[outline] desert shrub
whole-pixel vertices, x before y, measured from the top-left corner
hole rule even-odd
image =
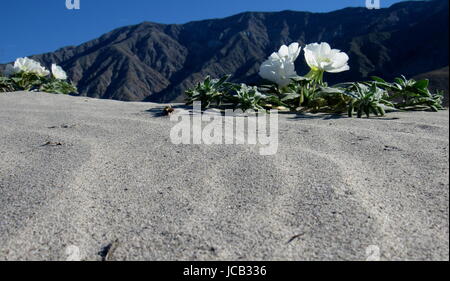
[[[368,119],[371,113],[377,116],[385,116],[386,109],[390,109],[394,106],[391,102],[387,100],[388,96],[387,92],[382,89],[378,88],[376,84],[374,83],[368,85],[361,83],[353,83],[350,87],[345,90],[344,93],[349,96],[351,100],[348,105],[348,116],[352,117],[354,112],[356,112],[358,118],[361,118],[364,113]]]
[[[429,89],[429,80],[426,79],[417,81],[403,76],[395,78],[393,83],[389,83],[378,77],[372,77],[376,84],[390,93],[388,98],[393,102],[395,107],[401,109],[426,107],[434,111],[442,110],[443,93],[439,92],[432,94]]]
[[[10,80],[12,79],[5,77],[0,77],[0,92],[11,92],[15,90],[13,81]]]
[[[442,109],[442,93],[430,93],[428,80],[408,80],[404,76],[395,79],[393,83],[389,83],[381,78],[373,77],[372,81],[344,83],[330,86],[324,81],[324,73],[339,73],[350,69],[348,62],[349,58],[347,54],[339,50],[333,49],[326,43],[316,43],[307,45],[304,49],[305,60],[310,68],[310,72],[303,76],[299,76],[296,72],[294,63],[302,50],[297,42],[288,46],[284,45],[261,65],[259,74],[266,82],[262,85],[251,86],[234,84],[227,82],[231,75],[218,79],[212,79],[208,76],[203,82],[199,83],[193,88],[186,91],[188,105],[196,101],[202,102],[202,108],[205,109],[211,106],[237,108],[244,110],[250,109],[261,110],[284,107],[297,112],[318,112],[347,113],[349,117],[355,115],[360,118],[364,115],[368,117],[372,114],[376,116],[383,116],[388,111],[398,110],[421,109],[427,108],[436,111]]]
[[[39,89],[40,86],[44,84],[46,80],[45,77],[41,77],[35,73],[22,71],[12,75],[10,78],[13,83],[14,87],[16,90],[20,90],[29,91]]]
[[[60,94],[78,94],[76,86],[66,81],[54,79],[45,83],[40,86],[40,91],[44,92]]]
[[[25,58],[18,58],[14,63],[6,66],[5,77],[0,77],[0,91],[6,92],[7,91],[18,91],[22,90],[27,91],[41,91],[60,94],[73,94],[77,93],[77,87],[68,81],[66,72],[59,66],[52,64],[51,72],[44,67],[39,63],[31,59]]]
[[[267,97],[260,92],[256,86],[251,87],[244,84],[242,84],[236,91],[235,95],[233,95],[234,105],[235,109],[239,108],[245,111],[249,109],[256,110],[265,110],[263,105],[265,104],[261,101]]]
[[[230,91],[236,87],[234,84],[227,82],[231,75],[227,75],[219,79],[213,79],[209,76],[206,77],[205,80],[199,83],[192,89],[186,90],[187,100],[187,104],[191,104],[195,101],[200,101],[202,105],[202,109],[206,109],[213,105],[220,106],[224,101],[226,97],[230,97]]]

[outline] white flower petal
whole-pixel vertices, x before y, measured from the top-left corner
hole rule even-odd
[[[67,75],[65,71],[59,66],[55,64],[52,64],[51,69],[52,69],[52,73],[53,75],[56,79],[65,80],[67,79]]]
[[[309,51],[313,53],[318,53],[318,52],[320,49],[321,48],[319,44],[317,43],[314,43],[306,45],[305,50]]]
[[[330,70],[329,70],[326,72],[333,73],[337,73],[346,71],[350,70],[350,67],[347,65],[342,66],[341,68],[337,68]]]
[[[293,42],[295,43],[290,44],[289,47],[289,55],[292,60],[295,61],[298,57],[300,53],[301,49],[299,46],[299,43]]]
[[[280,55],[279,57],[278,53],[274,52],[274,54],[273,52],[269,58],[272,59],[277,60],[275,59],[280,59]]]
[[[291,78],[298,76],[295,70],[295,66],[294,62],[297,58],[299,54],[301,49],[298,43],[292,43],[289,47],[284,45],[279,49],[278,53],[273,53],[269,58],[269,59],[262,63],[260,68],[259,75],[263,78],[277,84],[281,87],[285,86],[291,83]]]
[[[289,55],[289,49],[286,45],[282,45],[280,48],[278,53],[280,57],[288,57]]]
[[[329,56],[331,52],[331,48],[329,44],[325,42],[320,45],[320,56],[327,57]]]
[[[312,68],[318,67],[318,64],[315,57],[314,53],[312,51],[308,50],[305,47],[305,59],[309,67]]]
[[[334,67],[339,68],[347,64],[349,59],[348,55],[345,53],[341,52],[336,54],[332,57],[333,65]]]
[[[34,73],[40,76],[46,76],[50,74],[50,72],[38,62],[31,59],[25,57],[25,58],[17,58],[14,64],[14,69],[18,72],[22,71],[25,72]]]
[[[349,59],[347,54],[337,49],[332,49],[328,43],[324,42],[319,44],[317,43],[310,44],[305,47],[305,59],[307,63],[311,69],[316,69],[328,72],[333,73],[341,72],[349,69],[347,63]]]

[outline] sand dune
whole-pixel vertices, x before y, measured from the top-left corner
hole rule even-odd
[[[69,246],[77,246],[83,260],[101,260],[103,248],[117,240],[108,258],[116,260],[364,260],[368,258],[366,251],[371,245],[379,247],[382,260],[449,260],[449,111],[392,113],[384,118],[361,119],[322,115],[281,115],[279,125],[280,132],[278,153],[273,156],[260,156],[256,146],[242,145],[172,145],[168,134],[174,123],[166,118],[153,115],[162,105],[147,103],[131,103],[38,93],[0,94],[0,260],[67,260]]]

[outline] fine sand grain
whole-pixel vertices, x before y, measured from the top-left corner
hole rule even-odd
[[[38,93],[0,93],[0,260],[283,260],[363,260],[377,257],[377,249],[382,260],[449,260],[449,111],[392,113],[383,118],[361,119],[322,115],[280,114],[278,154],[272,156],[260,156],[255,145],[174,145],[170,142],[169,133],[174,124],[166,117],[154,116],[164,106],[150,103],[131,103]]]

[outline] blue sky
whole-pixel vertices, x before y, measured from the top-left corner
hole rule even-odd
[[[0,45],[0,64],[12,61],[18,57],[53,51],[61,47],[79,44],[95,38],[117,27],[148,21],[164,23],[183,23],[194,20],[224,17],[245,11],[268,11],[295,10],[319,12],[326,12],[350,6],[365,6],[365,0],[80,0],[81,10],[66,10],[66,0],[1,0],[0,7],[3,24],[1,28]],[[401,0],[381,0],[382,7],[387,7]]]

